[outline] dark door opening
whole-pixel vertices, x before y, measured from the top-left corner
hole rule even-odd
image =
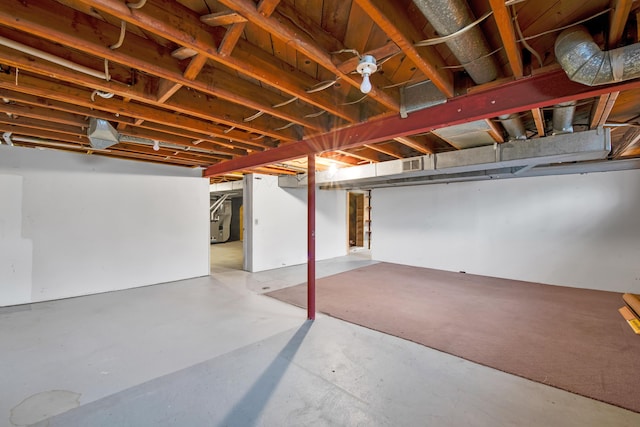
[[[364,247],[365,235],[365,195],[362,193],[357,193],[349,192],[349,199],[349,248],[360,247]]]

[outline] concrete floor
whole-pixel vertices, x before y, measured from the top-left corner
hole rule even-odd
[[[212,276],[124,291],[10,308],[0,310],[0,426],[284,426],[605,426],[640,426],[640,414],[631,412],[497,371],[406,341],[321,315],[313,323],[305,321],[304,311],[257,293],[305,281],[304,265],[254,274],[234,270],[224,256],[214,257]],[[363,252],[318,264],[319,276],[371,263]],[[217,244],[214,252],[225,248]]]

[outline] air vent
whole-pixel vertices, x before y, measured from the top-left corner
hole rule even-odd
[[[413,159],[407,160],[402,162],[402,171],[405,172],[409,172],[414,171],[421,170],[421,159],[419,158],[417,159]]]
[[[92,147],[99,149],[104,149],[118,143],[119,141],[119,136],[116,130],[108,121],[91,117],[90,120],[90,125],[87,133]]]

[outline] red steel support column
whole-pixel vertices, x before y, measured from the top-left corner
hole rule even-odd
[[[315,208],[316,204],[315,177],[315,153],[308,155],[308,200],[307,204],[308,210],[307,214],[308,230],[308,246],[307,284],[308,286],[307,292],[308,320],[315,320],[315,231]]]

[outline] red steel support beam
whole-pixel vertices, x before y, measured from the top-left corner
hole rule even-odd
[[[491,118],[504,114],[510,114],[547,106],[566,101],[585,99],[617,91],[640,88],[640,79],[600,86],[586,86],[569,80],[564,70],[559,69],[509,82],[500,86],[450,99],[445,103],[411,113],[408,118],[403,119],[396,115],[357,124],[276,148],[218,163],[207,168],[204,173],[206,177],[302,157],[319,152],[341,150],[361,145],[386,141],[399,137],[428,132],[432,130],[462,123]]]
[[[315,257],[315,212],[316,204],[315,173],[315,153],[308,155],[308,195],[307,206],[308,210],[307,214],[308,230],[307,245],[308,252],[307,275],[307,296],[308,318],[310,321],[315,319]]]

